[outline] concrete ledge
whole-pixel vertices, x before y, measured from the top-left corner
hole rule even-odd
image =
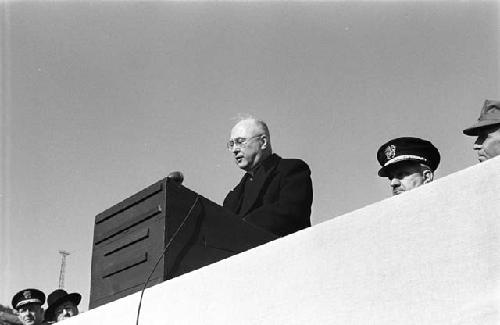
[[[500,324],[500,158],[461,171],[399,196],[390,198],[331,220],[212,265],[155,286],[145,292],[139,325],[168,324]],[[67,320],[64,324],[111,324],[130,325],[135,324],[139,292]]]

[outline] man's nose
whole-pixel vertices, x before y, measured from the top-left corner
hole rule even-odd
[[[399,179],[397,178],[393,178],[390,183],[391,187],[396,187],[400,185],[401,184]]]
[[[473,150],[480,150],[482,147],[483,141],[484,143],[484,138],[480,137],[478,137],[474,143],[473,148]]]

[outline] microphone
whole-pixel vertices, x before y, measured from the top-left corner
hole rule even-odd
[[[182,172],[178,171],[172,171],[174,172],[170,172],[167,177],[167,180],[170,180],[180,185],[183,181],[184,180],[184,176]]]

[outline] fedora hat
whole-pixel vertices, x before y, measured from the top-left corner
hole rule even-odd
[[[79,305],[82,296],[78,293],[74,293],[68,294],[64,289],[58,289],[49,294],[47,299],[48,307],[45,313],[45,321],[53,321],[55,311],[58,306],[63,303],[67,301],[72,302],[75,306]]]
[[[480,129],[491,125],[500,124],[500,101],[494,100],[485,100],[484,104],[477,122],[468,128],[464,129],[463,132],[466,135],[473,136],[477,136]]]

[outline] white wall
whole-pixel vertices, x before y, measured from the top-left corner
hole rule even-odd
[[[148,289],[145,294],[139,324],[148,325],[167,324],[500,324],[500,159],[497,158],[456,173],[397,197],[393,197],[228,259]],[[67,320],[64,324],[111,324],[130,325],[135,323],[139,294],[137,293]],[[343,199],[332,197],[334,201]]]

